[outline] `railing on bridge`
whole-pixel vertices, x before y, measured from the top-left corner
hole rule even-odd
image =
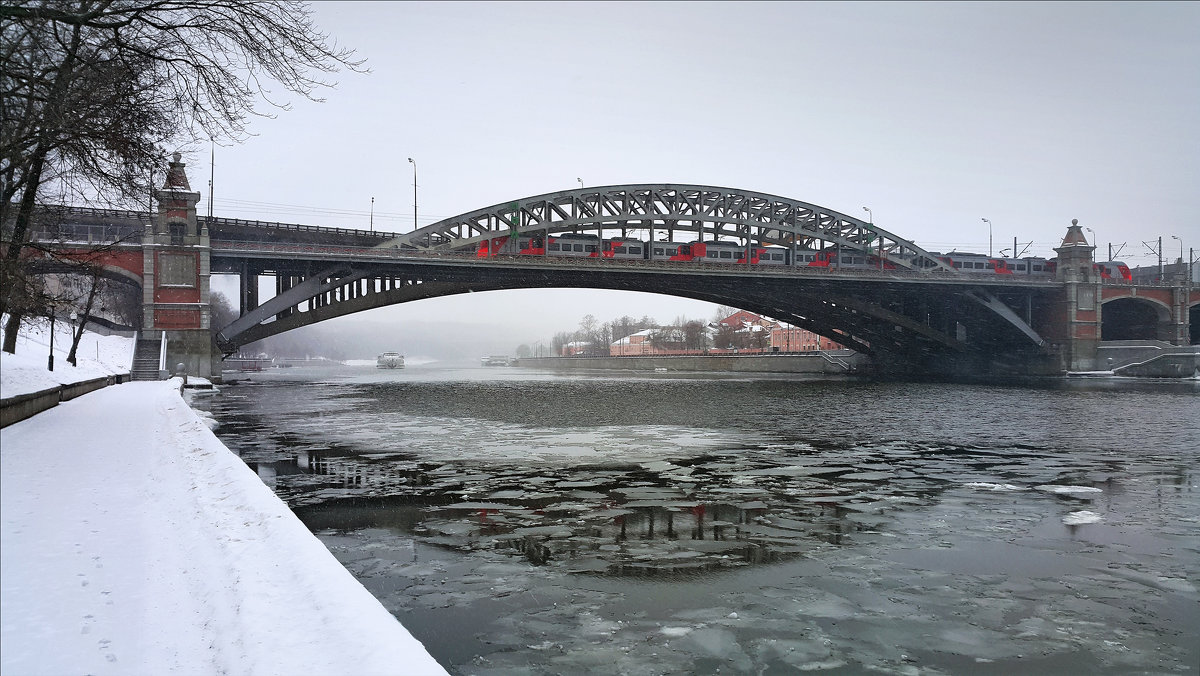
[[[129,210],[81,207],[67,207],[46,205],[41,208],[50,216],[33,231],[34,240],[49,241],[82,242],[97,244],[117,242],[130,243],[140,243],[145,226],[156,217],[151,212]],[[338,235],[382,241],[395,237],[397,233],[390,232],[276,222],[235,218],[198,216],[197,221],[211,230],[216,226],[236,226]],[[69,221],[69,217],[81,218],[91,222]]]

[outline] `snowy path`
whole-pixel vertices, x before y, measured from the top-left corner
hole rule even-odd
[[[6,674],[445,674],[415,639],[324,548],[241,460],[226,449],[183,401],[174,382],[121,384],[81,397],[0,431],[0,569],[0,671]]]

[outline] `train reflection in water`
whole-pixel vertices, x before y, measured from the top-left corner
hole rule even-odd
[[[813,468],[803,476],[773,475],[770,468],[724,473],[720,457],[701,457],[677,464],[661,461],[636,465],[537,469],[513,466],[473,467],[419,462],[390,456],[369,458],[308,451],[297,453],[291,463],[256,464],[258,470],[311,529],[355,530],[382,526],[413,534],[430,544],[466,552],[484,549],[509,551],[536,565],[555,565],[571,572],[606,575],[641,576],[691,573],[784,560],[826,544],[839,544],[846,533],[877,530],[890,522],[889,511],[924,500],[892,494],[885,485],[891,473],[878,471],[879,465]]]

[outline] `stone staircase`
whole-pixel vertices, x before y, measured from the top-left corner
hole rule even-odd
[[[136,344],[131,374],[131,380],[136,381],[148,381],[159,380],[159,371],[161,340],[161,333],[150,337],[139,334]]]

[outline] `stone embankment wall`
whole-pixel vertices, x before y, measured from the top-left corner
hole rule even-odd
[[[67,401],[98,389],[114,384],[128,382],[131,378],[130,374],[117,374],[59,386],[36,392],[0,399],[0,427],[8,426],[55,406],[62,401]]]
[[[1162,354],[1142,363],[1132,364],[1114,369],[1114,373],[1123,376],[1154,378],[1187,378],[1200,377],[1200,350],[1194,350],[1189,353],[1185,352]]]
[[[670,371],[775,373],[801,373],[839,375],[864,375],[870,371],[869,360],[863,355],[848,350],[823,353],[754,354],[750,355],[666,355],[610,357],[561,357],[521,358],[514,361],[514,366],[537,368],[566,369],[618,369],[644,371],[663,369]]]

